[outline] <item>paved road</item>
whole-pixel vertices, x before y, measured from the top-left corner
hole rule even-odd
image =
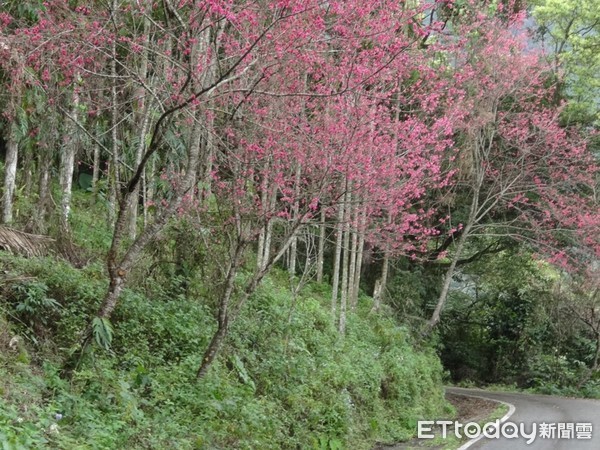
[[[447,388],[447,392],[458,394],[465,394],[498,400],[514,405],[515,409],[513,414],[500,426],[505,428],[506,434],[512,434],[513,428],[504,426],[509,423],[515,423],[518,427],[523,423],[527,434],[531,433],[535,425],[537,431],[535,439],[528,445],[523,437],[507,439],[500,434],[500,439],[483,438],[469,446],[469,450],[517,450],[521,449],[550,450],[577,450],[581,449],[592,450],[600,450],[600,400],[577,399],[553,396],[492,392],[473,389]],[[555,424],[554,439],[541,437],[543,428],[548,430],[552,427],[543,427],[542,422],[551,425]],[[591,424],[591,439],[576,439],[587,434],[588,429],[585,425],[577,430],[577,424]],[[562,432],[563,437],[559,439],[559,424],[566,424]],[[568,434],[572,434],[572,438],[567,438]],[[568,430],[572,425],[573,431]]]

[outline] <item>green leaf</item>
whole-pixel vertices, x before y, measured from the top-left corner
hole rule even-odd
[[[334,439],[336,438],[329,440],[329,446],[330,450],[341,450],[343,447],[343,443],[338,439]]]
[[[97,344],[107,350],[111,349],[110,348],[113,336],[113,328],[108,318],[95,317],[92,324],[94,338]]]
[[[243,363],[240,358],[236,354],[232,358],[232,362],[240,378],[243,383],[249,386],[253,389],[255,389],[255,383],[249,375]]]

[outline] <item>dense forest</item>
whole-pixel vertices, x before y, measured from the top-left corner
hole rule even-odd
[[[0,5],[0,174],[3,184],[0,241],[0,443],[4,449],[54,448],[63,449],[362,449],[413,438],[417,421],[454,414],[444,397],[443,383],[488,385],[600,398],[600,142],[599,138],[600,4],[597,0],[347,0],[89,0],[5,0]]]

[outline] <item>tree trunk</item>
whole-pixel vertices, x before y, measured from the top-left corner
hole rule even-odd
[[[99,186],[98,185],[100,174],[100,146],[96,143],[94,143],[93,160],[92,186],[94,203],[98,201]]]
[[[332,282],[332,294],[331,305],[332,319],[335,323],[336,319],[338,295],[339,287],[340,269],[343,235],[343,228],[344,210],[345,206],[343,202],[338,205],[337,223],[335,227],[336,241]]]
[[[269,260],[271,256],[271,251],[273,228],[273,218],[270,216],[274,210],[276,202],[276,198],[277,190],[275,184],[271,189],[269,200],[268,211],[268,217],[266,225],[265,235],[264,242],[264,249],[262,259],[262,265],[260,269],[263,270]]]
[[[257,261],[257,269],[261,270],[264,264],[265,245],[267,230],[267,218],[269,213],[268,208],[269,201],[268,192],[269,188],[267,176],[269,166],[267,158],[264,164],[262,177],[260,183],[260,198],[262,211],[261,212],[265,219],[262,223],[258,238]]]
[[[64,131],[62,151],[60,157],[60,182],[62,191],[61,206],[61,222],[67,232],[70,229],[69,222],[72,193],[72,186],[77,145],[76,129],[75,124],[77,120],[79,105],[79,94],[75,86],[73,93],[73,100],[71,114],[73,119],[68,123]]]
[[[299,201],[301,184],[302,166],[298,160],[297,163],[294,182],[295,182],[294,189],[294,201],[292,210],[293,220],[296,220],[299,213]],[[290,256],[289,254],[290,261],[288,266],[288,270],[291,277],[295,277],[296,273],[297,249],[298,237],[295,233],[292,238],[292,242],[290,248]],[[301,112],[302,120],[306,122],[306,102],[304,98]],[[304,78],[304,91],[307,91],[308,77],[305,73]]]
[[[8,224],[13,221],[13,199],[16,183],[16,175],[18,156],[18,145],[11,131],[9,133],[7,143],[5,165],[4,193],[3,210],[3,215],[2,219],[3,223]]]
[[[371,312],[372,313],[380,310],[382,296],[387,284],[387,280],[389,271],[389,265],[390,253],[387,247],[384,251],[384,258],[382,268],[382,273],[379,279],[376,280],[373,297],[374,302]],[[388,217],[387,224],[393,224],[393,218],[392,214],[388,213]]]
[[[139,139],[135,157],[135,163],[134,167],[138,167],[141,163],[143,155],[145,151],[145,139],[149,128],[150,116],[152,112],[150,103],[149,101],[145,108],[142,119],[142,123],[140,127],[138,139]],[[138,184],[133,192],[134,201],[131,202],[130,207],[128,229],[129,238],[132,240],[136,238],[137,230],[138,206],[139,201],[140,185]]]
[[[209,201],[212,191],[213,166],[215,149],[214,136],[214,118],[212,114],[207,115],[205,124],[206,128],[204,132],[205,138],[205,151],[203,165],[203,171],[201,181],[201,188],[202,190],[199,196],[201,202]],[[212,99],[208,104],[212,106]]]
[[[265,226],[262,226],[259,233],[257,247],[257,262],[256,266],[259,271],[263,265],[264,244],[265,242]]]
[[[249,297],[254,293],[264,277],[268,273],[272,266],[280,260],[288,250],[291,244],[292,238],[297,232],[302,221],[298,221],[292,228],[289,233],[284,239],[279,251],[268,260],[264,264],[262,269],[257,269],[251,279],[247,282],[237,303],[233,308],[230,304],[235,280],[235,275],[242,263],[241,257],[245,246],[245,242],[241,240],[237,240],[236,249],[228,270],[228,276],[225,283],[225,288],[221,297],[219,304],[218,327],[207,349],[204,354],[201,365],[197,373],[197,379],[203,378],[206,374],[210,366],[216,357],[227,334],[229,324],[234,322]],[[241,230],[241,226],[238,226],[238,230]]]
[[[108,292],[102,305],[98,312],[97,316],[103,318],[110,318],[110,317],[116,306],[120,295],[123,289],[124,285],[124,277],[125,273],[121,270],[117,269],[111,279]]]
[[[130,187],[124,194],[118,213],[114,229],[112,244],[107,257],[107,263],[110,280],[109,289],[99,310],[99,316],[109,318],[114,309],[124,282],[129,271],[147,244],[151,241],[180,206],[187,191],[192,187],[196,177],[196,171],[199,159],[200,146],[197,140],[195,145],[190,146],[185,176],[173,199],[157,218],[140,233],[119,261],[118,257],[124,238],[127,232],[127,220],[130,207],[130,202],[138,200],[134,197],[135,187]],[[139,185],[140,178],[136,181]]]
[[[24,194],[26,198],[29,198],[31,195],[33,184],[33,176],[35,169],[34,165],[34,161],[31,151],[25,151],[23,157],[23,167],[24,177],[23,181],[24,187]]]
[[[483,163],[488,160],[489,151],[494,134],[493,129],[490,136],[485,136],[486,130],[481,130],[473,147],[472,160],[472,196],[469,213],[466,224],[463,229],[458,240],[450,266],[446,272],[443,285],[434,311],[428,323],[428,333],[439,323],[442,310],[446,302],[450,287],[457,263],[461,256],[464,245],[470,234],[471,230],[477,219],[479,208],[479,199],[485,175],[486,168]]]
[[[318,248],[317,255],[317,260],[316,262],[317,268],[316,280],[319,284],[323,282],[324,258],[324,253],[326,234],[325,220],[326,220],[325,210],[323,206],[320,213],[319,234]]]
[[[292,215],[293,213],[293,220],[297,220],[299,213],[299,202],[301,174],[301,167],[299,163],[296,169],[295,178],[295,197],[294,201]],[[295,276],[296,274],[297,246],[298,240],[297,234],[293,234],[292,241],[290,248],[289,260],[288,270],[291,277]]]
[[[39,164],[40,168],[39,179],[38,202],[36,210],[37,219],[36,228],[37,232],[44,234],[46,233],[46,215],[48,211],[48,205],[50,201],[50,179],[51,157],[49,149],[45,149],[39,156]]]
[[[374,303],[371,312],[376,312],[380,310],[383,293],[386,287],[389,269],[389,251],[385,250],[381,276],[376,280],[375,285],[373,297]]]
[[[242,241],[238,241],[233,255],[230,261],[228,272],[225,282],[224,289],[219,302],[219,307],[217,321],[217,329],[204,355],[200,366],[197,373],[197,378],[202,378],[206,373],[209,367],[214,360],[221,346],[223,340],[227,333],[229,322],[229,307],[235,284],[235,278],[240,264],[240,260],[244,249],[244,245]]]
[[[208,201],[212,192],[213,167],[215,155],[215,145],[214,114],[210,113],[214,110],[214,100],[211,96],[206,103],[206,108],[209,113],[205,115],[204,122],[205,126],[204,131],[204,157],[202,162],[203,170],[201,174],[201,192],[199,196],[201,202]],[[211,67],[205,72],[204,83],[205,85],[213,83],[217,79],[217,75],[216,71],[218,66],[215,56],[219,53],[219,46],[225,25],[225,20],[218,29],[213,40],[211,37],[211,30],[207,29],[203,34],[202,44],[200,47],[200,57],[210,55],[210,59],[207,59],[207,67]],[[214,41],[214,47],[211,52],[209,50],[212,44]],[[242,110],[242,104],[238,107]]]
[[[108,205],[109,209],[109,224],[113,225],[118,218],[114,215],[118,208],[120,183],[119,156],[118,130],[119,116],[118,102],[117,83],[117,57],[116,42],[113,40],[111,52],[112,53],[111,66],[111,75],[112,79],[111,94],[111,123],[112,161],[109,179],[110,187],[110,193]],[[111,14],[115,15],[117,10],[117,0],[112,0]]]
[[[205,376],[217,355],[221,347],[223,341],[227,334],[228,328],[228,318],[225,318],[225,322],[219,322],[218,326],[217,331],[213,336],[209,345],[206,351],[203,356],[202,362],[197,372],[196,377],[197,379],[201,379]]]
[[[203,179],[204,198],[207,199],[211,196],[212,190],[213,167],[215,147],[214,140],[214,117],[210,116],[208,120],[207,126],[206,137],[206,146],[205,167]]]
[[[340,306],[339,329],[340,334],[345,334],[346,322],[347,303],[348,297],[349,267],[350,251],[349,253],[350,233],[350,225],[351,205],[350,207],[351,196],[347,182],[344,206],[343,239],[343,252],[342,273]]]
[[[354,283],[352,291],[352,298],[351,300],[352,308],[355,309],[358,301],[358,295],[360,287],[361,276],[365,242],[366,214],[366,205],[361,208],[359,223],[359,227],[358,252],[356,258],[356,265],[354,279]]]
[[[141,163],[145,151],[146,143],[146,136],[148,132],[150,123],[150,117],[152,113],[152,101],[148,101],[147,97],[146,88],[142,86],[138,89],[137,98],[138,114],[134,115],[137,125],[138,143],[136,151],[134,167],[138,167]],[[150,39],[149,35],[150,27],[150,20],[146,13],[144,16],[144,25],[142,51],[140,65],[139,75],[141,83],[146,84],[148,80],[148,55]],[[138,200],[140,192],[140,185],[138,184],[133,195],[136,199],[131,204],[128,228],[128,233],[131,240],[135,239],[137,232],[138,204]],[[146,7],[151,9],[151,3],[146,0]]]
[[[440,321],[441,312],[445,304],[458,260],[460,259],[464,245],[474,223],[478,204],[478,192],[473,197],[471,205],[467,224],[464,227],[458,241],[449,267],[446,272],[443,285],[434,311],[428,323],[429,330],[433,329]]]
[[[358,207],[354,206],[351,206],[352,225],[350,231],[350,257],[348,281],[348,301],[351,310],[355,310],[356,303],[354,297],[354,291],[357,261],[358,231],[359,216]]]
[[[108,196],[107,200],[108,216],[108,222],[109,226],[113,227],[116,221],[117,207],[118,188],[114,170],[115,166],[114,159],[116,158],[112,158],[107,164],[107,178]]]
[[[150,220],[150,213],[148,209],[150,205],[154,204],[155,188],[154,181],[156,177],[156,167],[155,158],[152,158],[150,162],[149,168],[147,167],[144,171],[144,176],[143,180],[145,185],[144,190],[145,194],[144,199],[144,228],[147,227]]]

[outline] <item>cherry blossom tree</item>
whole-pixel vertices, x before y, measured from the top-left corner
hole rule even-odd
[[[568,246],[589,248],[593,253],[598,251],[597,233],[588,234],[600,226],[597,199],[593,197],[594,176],[599,170],[575,131],[561,129],[559,125],[559,109],[551,102],[552,90],[547,87],[548,72],[541,53],[528,49],[527,37],[521,32],[523,16],[518,14],[506,23],[483,15],[467,25],[460,35],[465,36],[465,44],[458,47],[453,54],[458,71],[453,71],[456,96],[448,102],[455,129],[459,132],[462,143],[457,159],[456,181],[453,188],[467,191],[470,205],[462,221],[449,231],[455,240],[454,250],[435,309],[429,322],[430,328],[437,324],[449,290],[454,271],[468,239],[477,235],[494,236],[507,236],[532,246],[546,257],[556,260],[564,255]]]
[[[286,260],[290,277],[295,277],[303,235],[318,228],[317,279],[323,279],[327,235],[333,236],[331,319],[343,336],[347,311],[357,305],[365,245],[379,250],[384,257],[373,309],[378,309],[392,258],[403,256],[414,259],[452,255],[430,326],[438,323],[454,272],[471,237],[503,235],[533,244],[544,255],[558,260],[565,254],[598,249],[598,211],[594,177],[598,170],[575,132],[559,128],[557,105],[550,101],[544,64],[522,34],[522,16],[504,11],[500,20],[472,1],[459,7],[452,2],[342,1],[288,1],[240,2],[212,0],[93,2],[85,4],[48,0],[37,19],[3,27],[0,43],[4,70],[10,70],[10,55],[21,55],[29,80],[17,84],[43,90],[50,113],[44,120],[47,129],[62,116],[60,135],[61,216],[68,226],[74,166],[86,142],[93,145],[94,184],[108,179],[109,221],[113,234],[107,257],[108,288],[93,323],[106,328],[129,276],[147,247],[175,216],[195,213],[205,226],[220,230],[212,248],[225,254],[215,281],[216,329],[196,375],[203,377],[218,354],[230,326],[274,265]],[[83,332],[83,347],[90,341],[92,325]],[[155,187],[158,178],[166,186],[159,196]],[[38,158],[47,168],[50,153]],[[446,241],[439,249],[432,248],[440,237]],[[449,28],[447,17],[461,17]],[[108,162],[106,171],[100,172],[101,159]],[[5,182],[13,186],[9,169]]]

